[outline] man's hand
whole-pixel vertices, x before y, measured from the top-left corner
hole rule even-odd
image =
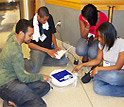
[[[55,52],[60,51],[62,49],[60,47],[56,47],[55,50]]]
[[[82,64],[78,65],[72,70],[72,74],[74,72],[77,72],[81,69],[82,65],[80,65]]]
[[[44,81],[48,81],[51,77],[47,75],[45,75],[43,74]]]
[[[51,50],[47,51],[48,55],[52,57],[52,58],[56,58],[55,54],[56,54],[58,53],[54,50]]]

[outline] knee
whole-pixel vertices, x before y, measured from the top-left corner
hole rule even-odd
[[[95,52],[89,50],[88,55],[91,59],[95,59],[97,56],[97,51],[93,51]]]
[[[29,73],[36,74],[40,72],[40,69],[34,66],[31,72]]]
[[[97,54],[94,54],[92,53],[88,56],[92,59],[95,59],[97,56]]]
[[[36,74],[40,72],[40,70],[38,70],[34,68],[31,70],[26,72],[28,72],[32,74]]]
[[[46,92],[49,92],[50,88],[50,85],[47,81],[46,83],[46,87],[45,85]]]
[[[104,95],[104,90],[101,89],[101,85],[100,85],[99,81],[94,81],[93,88],[95,93],[100,95]]]
[[[40,71],[41,66],[39,66],[36,64],[32,62],[26,58],[24,60],[24,67],[26,71],[33,74],[41,72]]]
[[[117,71],[107,71],[111,73],[108,73],[107,77],[106,75],[107,80],[109,80],[109,84],[114,85],[123,85],[124,84],[123,81],[123,76],[124,78],[123,74],[122,74]]]
[[[87,52],[86,49],[85,49],[81,47],[76,47],[76,51],[77,55],[82,56],[86,56]]]
[[[31,66],[32,70],[31,68],[29,72],[33,74],[36,74],[40,72],[41,66],[34,64],[32,64],[32,68]]]
[[[60,58],[59,64],[60,66],[64,66],[68,64],[69,60],[67,56],[63,56],[61,60]]]
[[[49,83],[48,82],[44,82],[44,86],[43,90],[44,90],[41,96],[42,97],[47,94],[50,90],[50,86],[51,87]]]
[[[24,103],[20,105],[21,104],[18,105],[17,103],[17,106],[22,107],[31,107],[29,106],[34,107],[47,107],[47,103],[46,105],[45,101],[42,100],[44,99],[37,97],[36,98],[29,100],[25,101]]]

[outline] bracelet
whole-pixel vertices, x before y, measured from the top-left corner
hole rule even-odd
[[[89,29],[85,27],[85,30],[89,30]]]

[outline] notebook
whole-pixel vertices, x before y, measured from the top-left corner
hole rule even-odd
[[[62,56],[72,48],[72,46],[70,47],[66,50],[61,50],[56,52],[59,54],[55,54],[56,58],[57,59],[61,59]]]

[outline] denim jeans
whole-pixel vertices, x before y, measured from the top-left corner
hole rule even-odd
[[[24,59],[25,65],[25,70],[30,73],[36,73],[40,72],[41,67],[44,66],[63,66],[67,65],[68,61],[68,58],[65,56],[64,56],[60,59],[51,58],[49,55],[44,52],[35,50],[32,49],[30,53],[30,59],[28,60],[29,59]]]
[[[30,83],[25,84],[18,81],[18,80],[14,80],[10,82],[5,85],[1,86],[0,87],[0,97],[4,100],[10,101],[14,102],[17,106],[18,107],[46,107],[46,104],[41,97],[42,97],[49,92],[50,88],[50,85],[46,82],[38,81]]]
[[[100,41],[96,40],[92,43],[92,44],[88,46],[86,43],[87,39],[80,38],[78,42],[76,47],[76,51],[77,55],[85,57],[90,57],[91,59],[95,59],[97,55],[98,49],[98,42]]]
[[[94,76],[93,81],[94,85],[93,88],[94,86],[94,91],[98,94],[106,96],[122,97],[124,97],[124,70],[117,70],[115,71],[100,71]]]

